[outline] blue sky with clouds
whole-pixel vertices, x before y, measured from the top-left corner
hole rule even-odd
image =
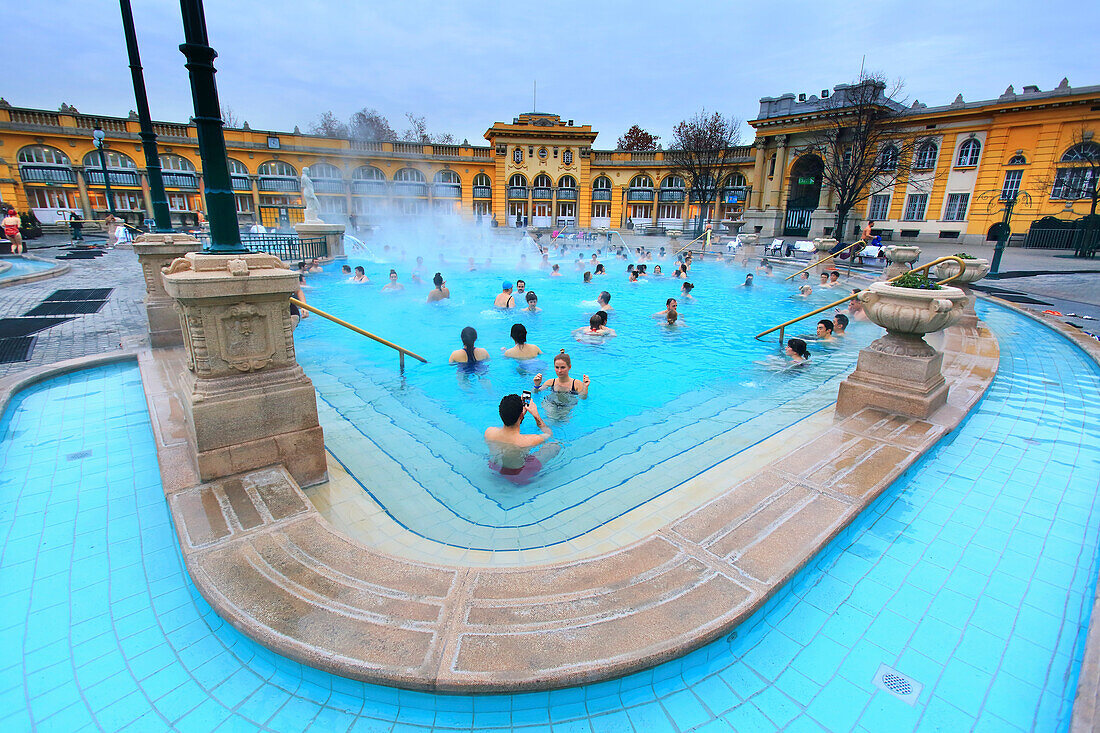
[[[673,125],[705,106],[744,120],[756,116],[759,98],[790,92],[816,93],[857,76],[864,56],[867,68],[905,81],[905,95],[932,105],[950,103],[959,92],[968,101],[995,98],[1010,84],[1051,89],[1065,76],[1073,86],[1100,84],[1100,64],[1093,31],[1100,20],[1100,2],[1075,0],[1047,6],[1021,1],[836,3],[652,2],[421,2],[305,0],[205,0],[209,36],[216,51],[220,100],[255,129],[306,129],[321,111],[330,109],[342,120],[363,106],[378,108],[400,132],[406,110],[426,116],[432,131],[447,131],[478,145],[488,125],[532,109],[532,80],[538,80],[538,109],[591,125],[600,132],[596,147],[613,147],[618,136],[634,122],[667,140]],[[51,0],[7,5],[0,61],[6,71],[0,94],[15,106],[55,109],[64,101],[90,114],[124,115],[135,106],[117,3],[107,0]],[[177,46],[183,41],[179,4],[171,0],[132,0],[153,118],[180,122],[192,114],[187,75]]]

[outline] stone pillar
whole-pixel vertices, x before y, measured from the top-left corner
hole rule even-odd
[[[775,166],[775,173],[772,179],[772,184],[771,189],[768,194],[768,206],[773,209],[779,208],[783,197],[783,191],[785,184],[785,173],[788,135],[778,135],[776,138],[777,144]]]
[[[747,208],[758,210],[762,208],[762,200],[765,176],[766,156],[766,145],[765,138],[758,138],[755,142],[755,158],[753,172],[753,184]]]
[[[744,234],[739,236],[741,244],[740,251],[740,256],[739,260],[742,265],[747,266],[749,265],[750,258],[754,258],[757,254],[756,249],[758,242],[758,235],[754,234]]]
[[[276,257],[260,253],[217,255],[193,252],[173,262],[163,275],[166,292],[178,302],[188,365],[181,380],[181,399],[201,479],[206,481],[270,465],[282,464],[302,487],[326,480],[326,458],[313,385],[296,361],[288,298],[298,289],[298,277]]]
[[[300,238],[310,238],[325,237],[327,245],[328,257],[335,259],[346,259],[344,244],[344,238],[345,226],[340,224],[330,224],[322,222],[300,222],[293,225]]]
[[[884,248],[885,255],[890,264],[885,268],[884,277],[887,280],[905,273],[912,269],[912,264],[918,259],[921,252],[919,247],[907,245],[890,245]]]
[[[833,248],[838,244],[837,240],[832,238],[816,238],[813,240],[815,247],[817,260],[828,257]],[[825,273],[835,268],[834,260],[828,260],[828,261],[817,265],[815,269],[815,274]]]
[[[925,419],[946,403],[948,388],[941,372],[943,355],[925,342],[922,335],[947,328],[959,319],[966,300],[965,294],[957,288],[946,286],[939,290],[914,290],[876,282],[857,296],[869,320],[887,330],[887,334],[859,352],[856,369],[839,387],[836,411],[837,416],[850,415],[865,407],[872,407],[921,419]]]
[[[154,348],[183,345],[183,340],[179,315],[174,301],[165,290],[161,275],[162,269],[168,266],[176,259],[202,248],[201,243],[191,235],[176,233],[161,234],[142,234],[134,240],[133,246],[142,268],[146,289],[145,303],[149,325],[151,343]]]
[[[82,211],[83,218],[88,222],[94,219],[94,213],[91,207],[84,171],[84,169],[75,169],[79,200]]]

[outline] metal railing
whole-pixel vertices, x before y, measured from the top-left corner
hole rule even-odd
[[[779,331],[779,343],[783,343],[785,328],[797,322],[840,305],[858,297],[858,293],[853,293],[841,299],[822,307],[809,312],[757,334],[754,338],[759,341],[764,336],[777,330]],[[966,261],[956,256],[945,256],[884,281],[887,283],[891,283],[912,272],[926,271],[934,266],[947,261],[953,261],[959,264],[960,271],[936,283],[941,285],[952,281],[959,277],[965,272]]]
[[[561,201],[577,201],[577,188],[567,187],[566,188],[557,188],[557,198]]]
[[[69,168],[46,166],[39,166],[21,165],[19,168],[20,176],[24,182],[41,183],[75,184],[76,180],[75,172]]]
[[[683,202],[686,196],[685,191],[681,189],[664,188],[659,190],[658,197],[658,202]]]
[[[300,184],[298,178],[286,177],[279,177],[261,176],[259,179],[259,191],[289,192],[298,192]]]
[[[592,201],[612,201],[612,193],[611,189],[592,189]]]
[[[627,201],[652,202],[654,191],[650,188],[630,188],[627,192]]]
[[[192,173],[169,173],[167,172],[162,174],[163,183],[166,187],[192,189],[198,189],[198,179],[196,175]]]
[[[548,200],[552,199],[553,189],[549,187],[536,186],[532,188],[532,198],[536,200]]]
[[[407,349],[358,327],[321,310],[307,304],[297,298],[291,297],[289,301],[298,307],[327,319],[352,331],[398,351],[399,357],[399,369],[404,372],[404,358],[407,354],[423,363],[427,363],[427,359]]]
[[[419,182],[398,181],[393,183],[393,191],[396,196],[427,197],[428,193],[427,183]]]
[[[478,199],[492,199],[492,189],[488,186],[473,186],[473,198]]]
[[[316,193],[342,194],[346,192],[346,187],[343,180],[337,179],[317,179],[313,181]]]
[[[246,176],[231,176],[231,184],[234,191],[251,191],[252,188],[250,179]]]
[[[352,184],[352,192],[355,194],[384,195],[387,191],[387,184],[385,181],[376,179],[353,179]]]
[[[855,246],[865,244],[864,240],[858,240],[840,250],[825,257],[796,272],[784,279],[785,281],[790,280],[803,272],[811,269],[816,266],[832,259]],[[850,258],[849,259],[849,275],[850,273]]]
[[[253,250],[273,255],[288,264],[320,258],[327,257],[327,239],[323,237],[314,237],[302,238],[295,234],[262,234],[241,232],[240,237],[242,245]],[[210,236],[206,232],[197,236],[205,248],[210,242]]]
[[[140,180],[137,173],[131,171],[109,170],[108,173],[112,185],[119,186],[140,186]],[[100,186],[104,185],[104,176],[103,171],[89,168],[85,168],[84,174],[88,184]]]
[[[523,186],[509,186],[507,190],[507,199],[518,199],[525,200],[527,197],[527,187]]]
[[[432,193],[434,197],[443,198],[461,198],[461,184],[441,183],[433,183]]]

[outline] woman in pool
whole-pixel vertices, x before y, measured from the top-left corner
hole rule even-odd
[[[369,283],[369,279],[366,277],[364,268],[361,266],[356,266],[354,270],[354,276],[350,278],[350,282],[359,283]]]
[[[689,282],[684,282],[682,286],[682,298],[689,300],[693,299],[691,293],[694,288],[693,284]]]
[[[597,276],[606,274],[604,265],[601,263],[596,265],[594,273]]]
[[[586,373],[579,381],[570,377],[571,359],[563,348],[554,358],[553,364],[556,376],[543,383],[543,374],[539,373],[534,376],[535,391],[540,391],[544,389],[550,389],[556,393],[563,393],[576,395],[581,399],[587,399],[590,381]]]
[[[656,264],[654,268],[653,276],[662,276],[662,269],[660,264]]]
[[[583,275],[583,283],[592,283],[592,273],[589,271],[585,271]]]
[[[604,311],[599,311],[590,317],[590,322],[588,327],[582,327],[574,330],[573,335],[576,340],[583,343],[598,343],[607,338],[616,336],[616,332],[612,329],[606,326],[607,320],[607,313]]]
[[[562,277],[562,272],[561,274],[559,265],[556,263],[552,265],[552,269],[548,276],[552,277]]]
[[[435,287],[429,294],[427,298],[427,303],[437,302],[441,300],[450,298],[450,293],[446,285],[445,281],[440,272],[434,274],[433,282]]]
[[[813,294],[812,287],[808,284],[800,286],[798,296],[801,297],[808,297]]]
[[[527,343],[527,330],[522,324],[516,323],[511,328],[510,334],[516,346],[506,349],[501,348],[506,357],[519,360],[526,360],[534,358],[542,354],[541,349],[535,345]]]
[[[404,289],[403,285],[398,282],[398,275],[395,269],[391,269],[389,275],[389,282],[381,289],[384,291],[399,291]]]
[[[475,329],[468,326],[462,330],[460,336],[464,348],[453,351],[449,358],[449,363],[468,364],[472,364],[487,360],[491,357],[486,349],[474,346],[478,336]]]
[[[745,280],[742,287],[753,287],[754,277],[752,273],[747,273]]]
[[[524,312],[539,313],[543,310],[537,306],[538,298],[535,291],[527,291],[525,298],[528,307],[523,308]]]
[[[785,354],[791,359],[792,363],[798,364],[806,362],[811,358],[805,341],[798,338],[789,339],[785,348]]]

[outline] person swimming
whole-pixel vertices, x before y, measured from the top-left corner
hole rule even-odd
[[[475,346],[478,335],[476,330],[472,327],[467,326],[461,330],[460,338],[464,348],[453,351],[449,358],[449,363],[470,364],[488,360],[491,357],[486,349]]]
[[[662,269],[660,264],[655,264],[653,275],[656,276],[662,276]]]
[[[790,358],[793,363],[802,363],[810,360],[810,354],[805,341],[798,338],[789,339],[785,348],[785,354]]]
[[[570,377],[571,359],[563,348],[554,358],[553,363],[556,376],[544,382],[542,373],[536,374],[533,381],[536,392],[548,389],[556,393],[564,393],[576,395],[581,399],[587,399],[590,382],[589,378],[585,373],[579,381]]]
[[[798,296],[803,297],[808,297],[813,294],[812,287],[808,284],[800,286]]]
[[[366,283],[370,280],[366,277],[364,268],[361,266],[356,266],[354,276],[350,280],[350,282],[359,283]]]
[[[538,297],[535,291],[527,291],[525,298],[527,305],[523,312],[541,313],[542,309],[538,307]]]
[[[583,275],[583,283],[592,283],[592,273],[589,271],[585,271]]]
[[[834,332],[834,325],[832,321],[828,319],[822,319],[818,321],[816,328],[816,334],[818,341],[827,342],[835,341]]]
[[[525,280],[521,279],[516,279],[516,294],[519,295],[524,294],[526,285]]]
[[[606,274],[604,265],[601,263],[596,265],[594,273],[596,275],[602,275]]]
[[[690,282],[684,282],[681,290],[681,294],[684,299],[693,299],[691,293],[695,286]]]
[[[519,323],[516,323],[511,326],[510,335],[516,346],[506,349],[502,348],[504,355],[509,358],[520,360],[526,360],[534,358],[543,353],[536,345],[527,343],[527,331],[525,326]]]
[[[584,342],[589,342],[593,339],[601,340],[608,337],[613,337],[617,335],[613,329],[606,327],[607,317],[606,311],[599,311],[590,317],[589,326],[580,328],[574,330],[573,335],[576,340]]]
[[[352,272],[351,266],[344,264],[341,269],[343,275],[351,276]]]
[[[608,304],[610,303],[611,295],[608,291],[603,291],[597,296],[596,303],[599,309],[605,312],[614,309]]]
[[[398,275],[395,269],[391,269],[389,275],[389,282],[381,289],[384,291],[399,291],[404,289],[404,287],[398,280]]]
[[[552,265],[552,269],[548,276],[552,277],[561,277],[563,276],[557,263]]]
[[[754,277],[752,273],[747,273],[745,280],[742,287],[753,287]]]
[[[427,298],[427,303],[437,302],[441,300],[450,298],[450,293],[446,285],[445,281],[440,272],[436,272],[433,278],[433,282],[435,287],[429,294]]]
[[[500,400],[498,411],[503,426],[487,428],[484,433],[490,456],[489,466],[516,484],[524,484],[530,481],[542,467],[542,463],[532,452],[553,435],[551,429],[542,419],[535,404],[516,394],[508,394]],[[536,434],[521,434],[521,425],[526,414],[532,415],[540,432]],[[543,449],[543,457],[552,457],[557,451]]]
[[[515,303],[515,299],[512,293],[513,287],[511,281],[502,281],[502,292],[496,295],[494,302],[494,307],[509,309],[514,307]]]
[[[653,314],[654,317],[668,318],[669,314],[678,312],[678,304],[676,298],[668,298],[666,301],[666,308],[663,310]]]
[[[833,316],[834,328],[834,336],[840,337],[846,335],[846,330],[849,323],[849,320],[847,316],[838,312]]]

